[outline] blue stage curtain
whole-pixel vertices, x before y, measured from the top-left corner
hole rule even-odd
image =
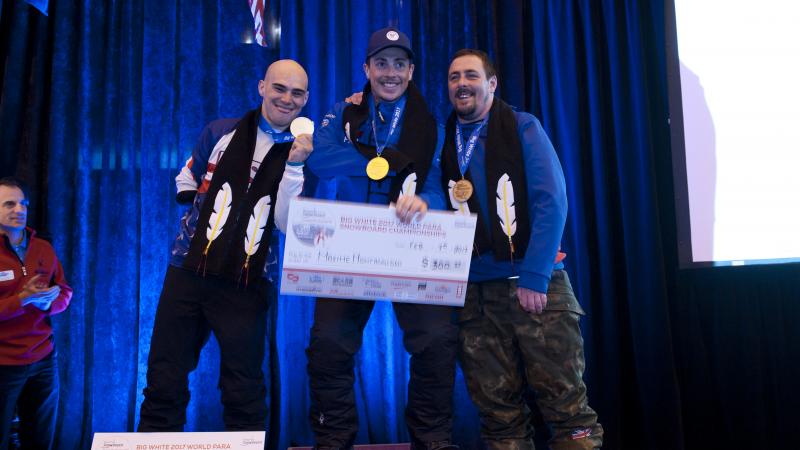
[[[144,383],[152,323],[168,255],[182,209],[174,201],[174,176],[189,154],[204,123],[219,117],[236,117],[259,104],[256,86],[268,64],[279,58],[295,58],[309,70],[311,98],[304,114],[318,121],[332,104],[364,86],[363,57],[370,32],[392,24],[410,34],[417,57],[415,78],[441,120],[449,113],[445,82],[450,54],[464,46],[488,50],[499,68],[499,97],[538,116],[555,144],[567,177],[570,211],[564,237],[567,269],[588,316],[583,320],[590,400],[606,430],[606,449],[640,449],[725,448],[762,444],[774,449],[796,421],[790,406],[800,400],[791,386],[800,374],[796,361],[800,310],[797,300],[798,270],[678,273],[676,263],[667,113],[663,1],[485,0],[271,1],[280,18],[280,44],[265,49],[246,42],[252,24],[246,1],[52,0],[47,18],[21,0],[0,1],[0,124],[0,175],[18,174],[33,184],[30,224],[50,234],[76,292],[71,308],[54,319],[62,383],[57,449],[88,448],[94,431],[134,431]],[[313,299],[281,297],[271,310],[268,357],[265,361],[271,408],[270,448],[310,443],[305,349],[313,314]],[[408,441],[403,418],[408,362],[389,303],[378,303],[374,310],[356,366],[356,389],[361,425],[357,443]],[[222,425],[217,384],[218,348],[211,339],[192,378],[187,430],[220,430]],[[479,448],[478,419],[459,374],[454,438],[464,449]],[[739,295],[725,316],[715,314]],[[736,407],[737,392],[752,403]],[[536,438],[543,448],[546,428]]]

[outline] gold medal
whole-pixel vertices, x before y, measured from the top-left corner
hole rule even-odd
[[[366,172],[369,178],[373,180],[377,181],[381,180],[386,177],[389,171],[389,165],[388,161],[384,158],[380,156],[376,156],[367,163]]]
[[[453,194],[453,198],[457,201],[461,203],[468,201],[471,197],[473,193],[473,186],[471,182],[465,179],[462,179],[455,183],[452,190]]]

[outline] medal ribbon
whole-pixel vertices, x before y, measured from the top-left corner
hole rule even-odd
[[[488,115],[471,134],[466,146],[466,150],[464,149],[464,145],[460,123],[456,122],[456,144],[459,167],[460,172],[463,178],[468,166],[477,143],[481,130],[488,122]]]
[[[388,134],[382,146],[379,142],[375,122],[376,109],[379,107],[375,104],[371,109],[371,120],[373,135],[376,146],[376,153],[379,158],[388,144],[392,136],[396,130],[406,102],[406,98],[402,97],[397,103],[393,113]]]
[[[259,125],[259,129],[272,137],[275,144],[290,142],[294,141],[294,136],[288,131],[279,132],[273,129],[266,120],[263,116],[260,116]]]

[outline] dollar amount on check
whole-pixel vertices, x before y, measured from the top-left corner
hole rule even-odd
[[[406,224],[400,222],[390,207],[304,199],[294,199],[290,207],[281,284],[281,294],[371,300],[388,300],[400,302],[463,306],[476,226],[476,216],[453,215],[449,212],[429,211],[423,220]]]

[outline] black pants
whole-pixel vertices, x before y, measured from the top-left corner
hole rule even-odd
[[[354,380],[354,356],[361,346],[363,330],[373,309],[374,302],[331,299],[317,299],[314,320],[307,356],[311,398],[310,420],[317,446],[344,447],[351,446],[358,430],[358,417],[353,386]],[[412,441],[419,443],[451,439],[452,421],[452,401],[457,343],[457,329],[452,316],[452,307],[397,303],[393,303],[395,314],[403,333],[404,348],[411,354],[408,400],[405,415]]]
[[[220,346],[220,368],[219,387],[222,391],[223,415],[226,430],[254,431],[265,430],[267,413],[266,394],[262,364],[265,352],[266,312],[275,292],[268,281],[260,278],[244,289],[226,280],[210,276],[202,277],[191,271],[169,266],[157,309],[148,362],[147,379],[138,431],[182,431],[186,420],[186,408],[189,401],[188,374],[196,368],[200,353],[212,330]]]
[[[20,366],[0,366],[0,449],[7,449],[9,445],[10,428],[16,406],[20,419],[19,435],[22,448],[41,449],[52,449],[56,423],[56,415],[59,393],[59,382],[55,351],[42,360],[32,364]]]

